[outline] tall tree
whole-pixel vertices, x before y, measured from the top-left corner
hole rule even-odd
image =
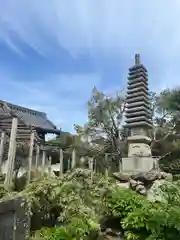
[[[167,89],[163,91],[159,94],[154,94],[154,100],[153,98],[154,108],[154,117],[153,115],[154,125],[155,138],[152,144],[154,150],[154,145],[160,156],[161,155],[165,154],[168,152],[174,149],[175,149],[179,148],[180,144],[179,140],[180,132],[180,116],[179,112],[180,108],[180,91],[179,87],[174,89]]]
[[[96,88],[94,88],[90,99],[88,102],[88,119],[87,123],[83,127],[75,124],[75,128],[77,133],[84,137],[85,140],[89,142],[93,146],[98,146],[95,144],[98,144],[100,151],[106,153],[109,151],[117,155],[121,162],[121,132],[123,119],[123,115],[125,108],[125,100],[122,92],[113,96],[109,97],[107,96]]]

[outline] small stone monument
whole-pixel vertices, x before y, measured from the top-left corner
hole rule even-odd
[[[23,198],[17,197],[19,198],[14,198],[9,200],[5,200],[0,202],[0,239],[5,240],[24,240],[28,239],[29,235],[30,225],[30,219],[28,213],[28,207],[26,202]]]
[[[142,172],[151,170],[153,167],[154,159],[152,158],[150,146],[151,138],[150,134],[152,127],[152,112],[149,99],[148,76],[147,69],[141,64],[140,59],[140,55],[136,53],[135,58],[135,65],[129,69],[128,83],[127,92],[127,100],[126,98],[127,105],[125,117],[126,117],[126,124],[124,127],[128,129],[128,158],[123,158],[122,167],[123,172],[137,172],[142,171]]]

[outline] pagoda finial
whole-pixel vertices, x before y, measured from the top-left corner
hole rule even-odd
[[[140,54],[135,54],[135,65],[140,65]]]

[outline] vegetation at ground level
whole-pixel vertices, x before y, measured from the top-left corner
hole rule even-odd
[[[180,239],[180,181],[174,181],[169,187],[163,186],[162,187],[166,201],[160,202],[150,202],[144,197],[139,195],[131,190],[119,187],[112,178],[105,178],[99,175],[95,175],[92,183],[90,176],[89,170],[76,169],[60,178],[45,178],[31,183],[24,191],[17,193],[9,193],[0,187],[0,196],[7,199],[13,196],[23,196],[31,206],[32,222],[31,227],[32,235],[31,240],[75,240],[87,239],[91,240],[102,239],[100,228],[100,224],[103,218],[107,217],[117,217],[119,229],[123,231],[127,239],[136,240],[171,240]]]

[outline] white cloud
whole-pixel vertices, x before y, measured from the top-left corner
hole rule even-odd
[[[129,64],[131,64],[130,56],[133,56],[135,52],[140,52],[149,64],[154,63],[159,66],[159,69],[153,69],[162,71],[164,75],[167,75],[166,70],[173,72],[180,60],[180,26],[178,23],[180,20],[180,4],[179,0],[153,0],[149,1],[139,0],[136,1],[132,0],[82,0],[43,0],[43,2],[35,0],[16,0],[13,4],[11,0],[7,0],[0,6],[0,15],[1,19],[0,26],[0,38],[8,44],[10,48],[21,51],[20,46],[15,46],[9,38],[9,30],[13,31],[20,39],[45,56],[54,51],[58,51],[52,46],[58,46],[65,47],[75,58],[85,51],[94,57],[97,65],[101,65],[101,58],[110,58],[114,56],[124,57],[129,59]],[[158,81],[164,85],[164,80],[158,78]],[[52,40],[50,45],[47,36]]]
[[[57,75],[49,76],[41,82],[26,82],[28,83],[14,81],[11,75],[6,73],[0,73],[0,79],[4,80],[1,85],[0,91],[1,99],[18,105],[22,105],[26,107],[46,112],[50,119],[51,119],[60,127],[64,129],[73,131],[73,124],[76,123],[81,124],[85,121],[87,117],[86,108],[86,103],[90,96],[92,88],[95,84],[97,87],[101,80],[98,75],[87,75],[83,74],[75,75],[69,77],[66,75]]]
[[[150,77],[153,89],[158,89],[178,84],[179,80],[180,40],[180,25],[178,24],[180,20],[180,4],[179,0],[153,0],[149,1],[139,0],[60,0],[45,0],[41,1],[33,0],[18,0],[14,1],[10,0],[6,0],[0,6],[0,40],[6,43],[13,51],[17,52],[23,56],[21,46],[12,41],[11,35],[12,33],[18,37],[20,41],[24,42],[44,56],[48,56],[52,51],[57,51],[56,46],[63,47],[69,51],[76,58],[85,51],[91,55],[97,65],[97,74],[74,75],[70,76],[66,75],[51,75],[41,82],[22,84],[18,81],[15,81],[13,75],[9,76],[9,73],[3,73],[4,79],[7,80],[3,82],[4,90],[1,84],[0,92],[1,97],[10,101],[46,111],[59,124],[66,127],[76,122],[84,121],[86,117],[84,113],[83,106],[88,98],[92,87],[99,84],[101,77],[101,59],[123,58],[131,64],[131,57],[137,52],[142,53],[144,59],[150,67]],[[110,92],[117,87],[113,86],[106,92]],[[123,72],[124,83],[126,81],[126,77]],[[153,72],[163,73],[157,76]],[[50,45],[48,38],[52,40]],[[12,93],[16,91],[16,95]]]
[[[180,12],[180,4],[178,0],[171,1],[167,0],[161,0],[157,1],[153,0],[149,1],[137,0],[139,1],[129,0],[125,1],[119,0],[83,0],[50,0],[52,1],[44,0],[43,2],[34,0],[16,0],[13,4],[11,0],[7,0],[1,5],[0,14],[3,24],[6,24],[6,29],[10,29],[17,33],[20,38],[42,53],[48,52],[49,48],[43,38],[46,34],[52,37],[56,43],[58,43],[74,53],[79,54],[83,48],[89,48],[92,54],[97,51],[103,54],[115,52],[119,49],[119,53],[123,53],[135,51],[143,51],[151,49],[151,54],[167,56],[172,55],[177,57],[180,50],[176,51],[180,46],[180,26],[177,24],[180,19],[179,10]]]

